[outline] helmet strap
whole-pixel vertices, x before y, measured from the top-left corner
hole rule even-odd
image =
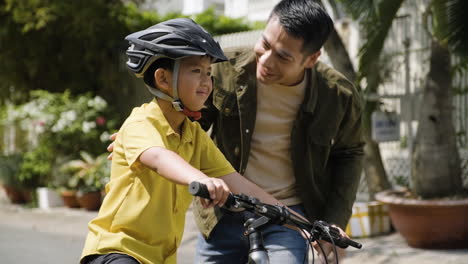
[[[173,102],[174,100],[173,98],[159,90],[155,88],[148,85],[146,85],[146,86],[150,93],[157,97],[166,101]]]
[[[178,84],[179,74],[180,64],[180,60],[175,60],[174,62],[172,78],[173,84],[172,82],[173,91],[173,95],[174,101],[179,101],[181,105],[182,104],[180,101],[178,94]],[[177,110],[177,108],[175,109],[178,111],[183,111],[181,110]],[[183,109],[183,106],[182,107]]]
[[[192,111],[188,109],[185,108],[182,102],[178,96],[178,78],[180,66],[180,60],[175,60],[173,72],[173,97],[170,96],[155,88],[146,85],[149,91],[155,96],[166,101],[168,101],[172,103],[173,108],[177,111],[182,112],[187,116],[192,118],[195,120],[199,120],[201,117],[201,112],[199,111]]]
[[[199,120],[201,117],[201,112],[199,111],[192,111],[184,107],[184,106],[178,95],[178,84],[179,74],[180,64],[180,60],[175,60],[175,61],[173,69],[173,99],[172,104],[174,109],[178,111],[182,111],[185,115],[194,119],[195,120]]]

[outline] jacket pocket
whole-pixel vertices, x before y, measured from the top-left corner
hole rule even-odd
[[[218,88],[214,89],[213,96],[213,103],[220,113],[221,113],[225,116],[237,116],[239,115],[238,111],[236,94],[234,93],[229,92],[217,87]]]

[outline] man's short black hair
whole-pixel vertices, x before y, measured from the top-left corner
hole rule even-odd
[[[172,71],[174,66],[174,60],[167,58],[161,58],[152,63],[149,67],[144,74],[143,81],[149,86],[155,88],[157,88],[155,83],[155,79],[154,75],[155,71],[159,68],[161,68]]]
[[[309,55],[318,51],[319,51],[327,39],[331,31],[334,30],[333,21],[323,7],[313,0],[281,0],[274,8],[270,16],[270,20],[274,15],[278,18],[281,25],[290,35],[304,40],[302,51]]]

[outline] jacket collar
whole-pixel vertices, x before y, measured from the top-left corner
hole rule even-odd
[[[307,113],[313,113],[317,104],[318,98],[318,92],[319,86],[316,84],[319,82],[316,69],[317,65],[316,63],[313,68],[309,69],[306,69],[306,73],[308,76],[308,78],[306,86],[306,92],[303,103],[302,108],[303,111]]]
[[[251,64],[256,65],[256,59],[255,54],[252,49],[246,49],[241,52],[235,57],[231,63],[232,63],[234,68],[239,74],[240,75],[244,73],[246,68],[251,65]]]

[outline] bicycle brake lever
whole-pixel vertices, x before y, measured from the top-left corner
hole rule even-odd
[[[335,227],[334,227],[323,221],[316,221],[313,228],[315,231],[313,235],[315,239],[324,240],[330,243],[332,243],[341,248],[347,248],[349,245],[358,249],[362,248],[362,244],[359,243],[341,235],[339,230]]]

